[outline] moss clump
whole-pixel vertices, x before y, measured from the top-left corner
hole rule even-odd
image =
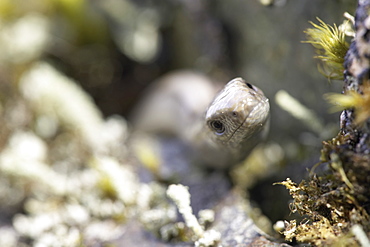
[[[356,113],[355,120],[355,124],[361,124],[365,122],[370,116],[370,81],[365,81],[361,86],[362,93],[351,90],[345,92],[345,94],[326,94],[326,98],[333,106],[332,110],[335,111],[342,110],[350,108],[354,109]]]
[[[370,187],[368,186],[370,179],[370,156],[359,152],[353,147],[351,147],[351,139],[346,136],[339,134],[336,138],[323,143],[321,161],[318,165],[328,165],[329,170],[326,174],[318,175],[312,171],[308,181],[303,180],[300,184],[293,183],[289,178],[285,181],[280,183],[288,189],[293,199],[291,206],[291,211],[302,215],[307,218],[297,226],[295,220],[286,223],[286,228],[284,232],[286,239],[290,241],[294,238],[298,241],[313,244],[317,246],[354,246],[358,245],[357,240],[351,232],[353,226],[360,225],[365,232],[370,232],[369,214],[370,210]]]
[[[349,48],[349,44],[346,40],[346,35],[344,30],[338,28],[335,24],[331,26],[322,21],[321,19],[317,18],[320,24],[319,25],[312,22],[309,23],[314,27],[312,28],[308,28],[305,32],[307,35],[307,39],[306,43],[310,43],[315,47],[317,56],[314,57],[322,61],[319,66],[319,70],[323,75],[329,79],[343,79],[343,74],[344,68],[343,66],[344,58]]]

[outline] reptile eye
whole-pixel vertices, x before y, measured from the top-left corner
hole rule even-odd
[[[215,130],[217,134],[221,134],[224,133],[225,129],[225,127],[221,121],[215,120],[216,121],[211,121],[210,123],[210,127],[214,130]]]
[[[249,84],[251,83],[246,82],[246,84],[250,89],[255,90],[253,86],[254,85]]]
[[[231,113],[233,117],[237,117],[238,115],[239,114],[235,111],[231,111],[233,112]]]

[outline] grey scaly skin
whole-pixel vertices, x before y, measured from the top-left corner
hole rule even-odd
[[[227,169],[246,158],[253,148],[264,139],[268,131],[269,113],[270,109],[268,100],[260,89],[246,82],[241,78],[236,78],[228,83],[216,96],[208,108],[202,122],[193,133],[192,142],[199,154],[205,165],[220,169]]]

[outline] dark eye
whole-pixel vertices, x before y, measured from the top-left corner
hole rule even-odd
[[[225,131],[225,127],[221,121],[215,120],[216,121],[211,121],[210,123],[210,127],[214,130],[219,134],[221,134]]]
[[[246,84],[250,89],[255,90],[254,88],[250,83],[246,82]]]
[[[238,115],[239,114],[235,111],[231,111],[233,112],[231,113],[233,117],[237,117]]]

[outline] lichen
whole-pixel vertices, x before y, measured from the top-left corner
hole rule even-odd
[[[127,127],[124,119],[114,116],[104,120],[102,115],[88,95],[69,78],[47,63],[36,63],[23,73],[18,87],[13,89],[13,96],[2,98],[2,119],[13,120],[2,125],[2,138],[0,158],[0,195],[1,207],[5,217],[9,217],[10,223],[6,226],[0,226],[0,232],[7,236],[0,241],[2,246],[51,246],[57,242],[62,246],[90,246],[94,243],[110,242],[122,234],[121,225],[136,214],[136,205],[145,202],[147,194],[136,195],[145,190],[132,169],[127,163],[127,155],[125,142],[127,137]],[[43,131],[42,125],[48,130]]]
[[[221,238],[221,234],[219,232],[212,229],[206,231],[202,225],[198,221],[194,214],[190,205],[190,194],[187,187],[180,184],[173,184],[168,187],[167,192],[167,196],[173,200],[177,206],[179,211],[183,217],[186,225],[190,230],[194,233],[191,239],[197,247],[208,247],[217,246]],[[200,214],[210,214],[210,211],[204,211]]]

